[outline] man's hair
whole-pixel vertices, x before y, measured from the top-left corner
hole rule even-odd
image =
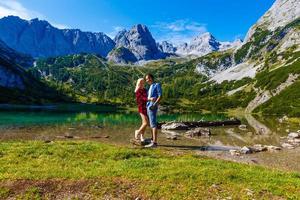
[[[148,76],[149,77],[153,80],[151,81],[154,81],[154,77],[151,73],[147,73],[149,74],[146,74],[145,78]]]

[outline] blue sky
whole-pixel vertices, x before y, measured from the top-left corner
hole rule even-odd
[[[103,32],[113,37],[122,28],[130,29],[134,24],[141,23],[147,25],[156,40],[168,40],[177,43],[190,40],[193,37],[206,31],[210,32],[218,39],[222,41],[231,41],[237,38],[243,39],[249,27],[255,23],[271,6],[275,0],[0,0],[0,17],[7,15],[17,15],[23,18],[28,19],[36,17],[47,20],[55,26],[62,28],[78,28],[84,31]]]

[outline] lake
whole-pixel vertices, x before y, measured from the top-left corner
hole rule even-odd
[[[126,146],[130,145],[130,139],[133,138],[134,132],[140,126],[140,119],[138,113],[118,109],[112,106],[76,105],[24,106],[20,106],[0,105],[0,141],[17,140],[42,140],[46,141],[65,140],[95,140],[101,142]],[[179,136],[177,140],[171,140],[167,139],[166,134],[159,130],[159,145],[163,148],[167,148],[180,151],[198,151],[206,155],[228,159],[240,159],[231,156],[227,151],[231,149],[258,144],[281,146],[289,132],[296,131],[300,129],[299,123],[292,123],[285,121],[279,124],[278,117],[254,117],[250,115],[246,115],[238,118],[247,126],[247,130],[242,130],[236,126],[214,127],[210,128],[212,135],[209,137],[188,138],[184,136],[185,131],[175,131]],[[159,121],[212,121],[229,119],[231,117],[224,114],[210,114],[188,113],[186,114],[161,114],[157,117]],[[284,157],[289,156],[291,160],[300,161],[297,150],[284,150],[279,153],[259,153],[247,156],[242,162],[254,159],[264,164],[277,167],[278,163],[271,159],[272,158]],[[299,167],[289,164],[288,169],[298,170]],[[279,167],[286,168],[285,162],[287,161],[283,160]],[[146,137],[151,138],[149,127],[146,133]]]

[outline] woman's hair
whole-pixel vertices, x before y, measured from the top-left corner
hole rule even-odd
[[[135,92],[136,93],[139,88],[140,88],[142,80],[143,81],[145,80],[143,78],[139,78],[136,83]]]

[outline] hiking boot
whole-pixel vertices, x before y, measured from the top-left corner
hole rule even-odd
[[[151,142],[150,144],[143,146],[146,148],[156,148],[157,147],[157,143]]]

